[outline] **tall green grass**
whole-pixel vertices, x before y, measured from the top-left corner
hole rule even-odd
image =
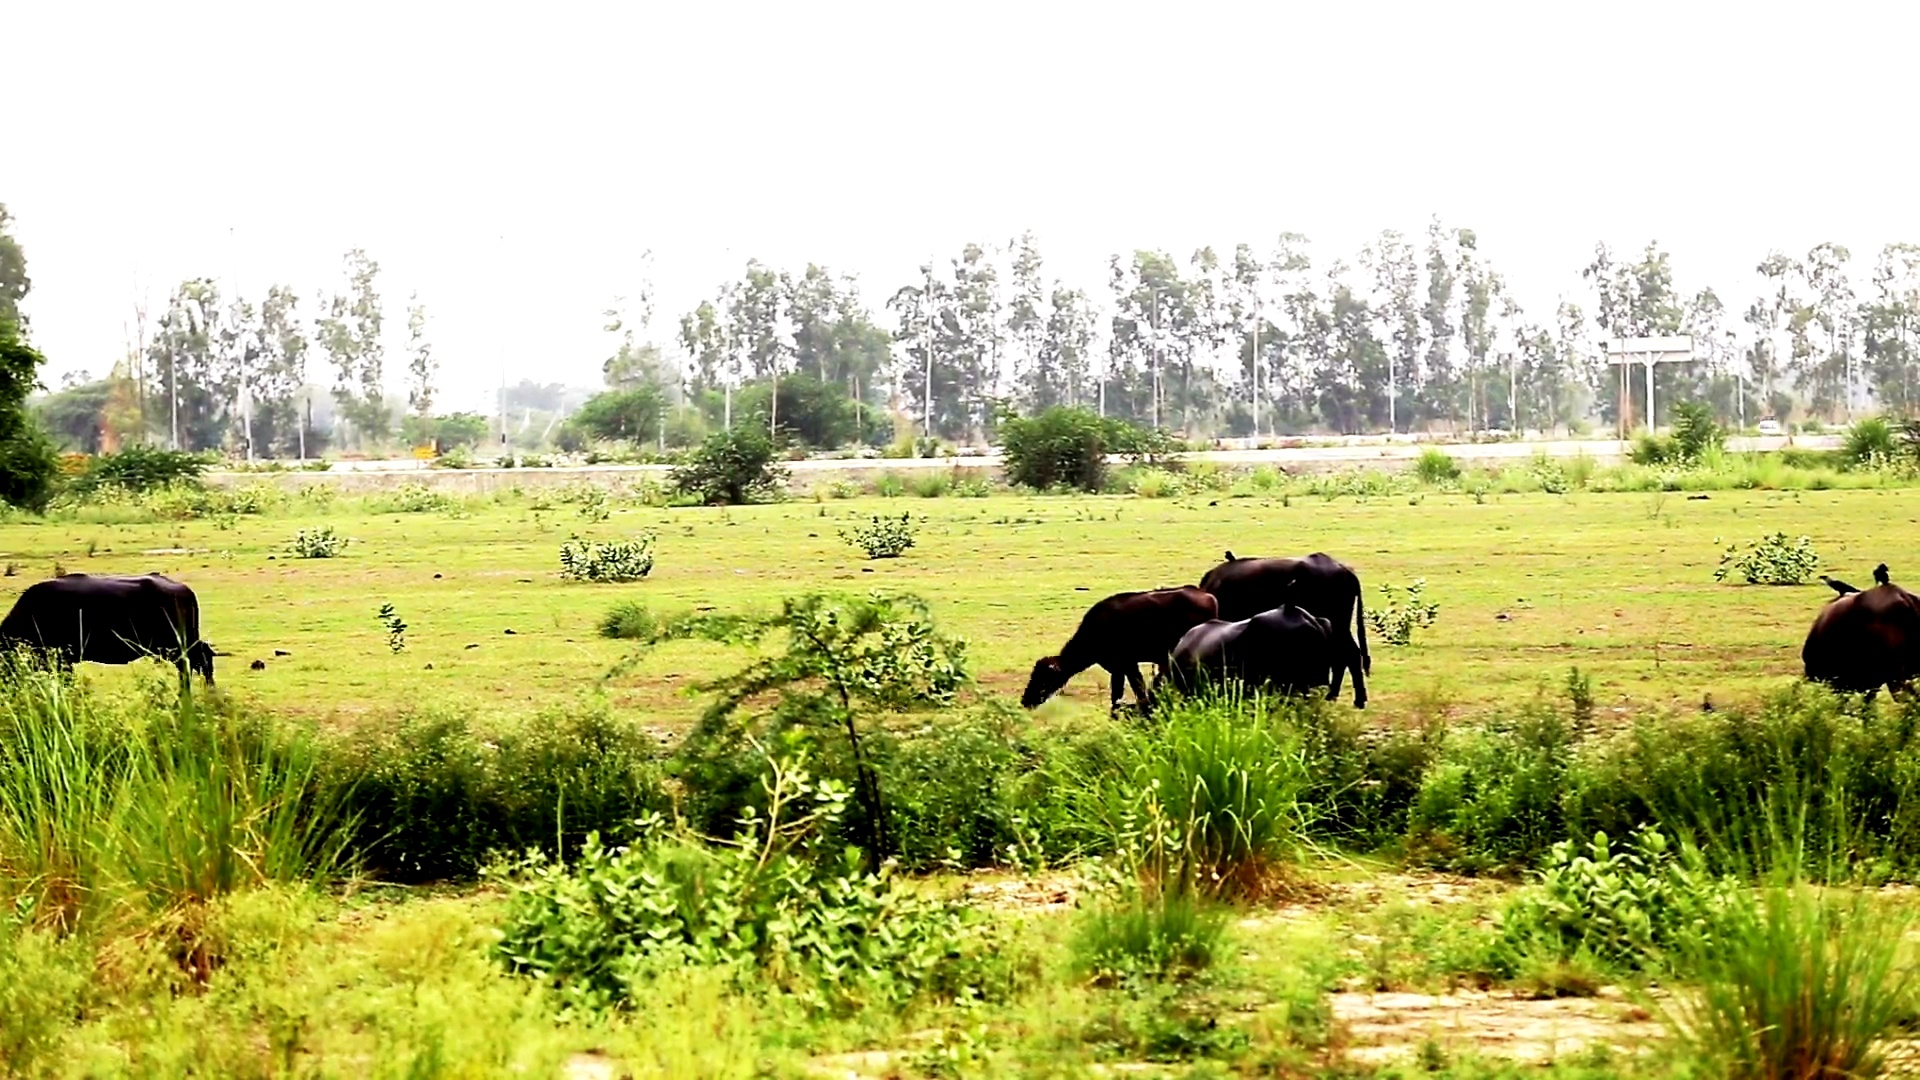
[[[163,909],[197,904],[250,883],[324,878],[339,870],[354,823],[322,789],[315,743],[300,733],[272,730],[184,695],[170,701],[158,683],[142,701],[115,706],[99,702],[66,674],[16,663],[13,676],[0,683],[0,891],[34,912],[37,920],[66,929],[120,907]]]
[[[1912,968],[1900,963],[1901,941],[1912,927],[1912,917],[1877,904],[1864,892],[1823,890],[1802,882],[1777,884],[1738,905],[1724,918],[1710,946],[1698,951],[1694,975],[1700,980],[1696,989],[1682,991],[1670,1012],[1674,1027],[1705,1072],[1742,1080],[1815,1080],[1876,1076],[1884,1069],[1885,1041],[1910,1017],[1915,998]]]
[[[1150,892],[1232,897],[1259,894],[1306,843],[1313,812],[1305,797],[1312,785],[1303,741],[1284,704],[1226,695],[1166,702],[1151,720],[1103,747],[1097,759],[1083,759],[1056,781],[1055,794],[1065,802],[1062,827],[1079,834],[1091,848],[1119,853]]]

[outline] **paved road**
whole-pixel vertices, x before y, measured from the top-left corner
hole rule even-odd
[[[1442,444],[1415,442],[1406,437],[1360,436],[1320,445],[1207,450],[1185,454],[1183,458],[1231,464],[1321,465],[1399,462],[1417,457],[1434,446],[1462,460],[1493,461],[1531,458],[1535,453],[1562,459],[1583,454],[1601,460],[1623,458],[1631,444],[1617,440],[1575,439]],[[998,467],[1002,461],[997,452],[948,458],[817,458],[786,463],[793,472],[930,469],[959,466]],[[1729,449],[1740,451],[1775,451],[1790,446],[1812,450],[1836,449],[1842,443],[1839,435],[1736,438],[1729,440]],[[374,461],[337,461],[329,473],[403,473],[427,469],[429,464],[416,458]],[[540,472],[657,474],[668,470],[668,465],[573,465]],[[522,470],[481,469],[466,472],[513,472]]]

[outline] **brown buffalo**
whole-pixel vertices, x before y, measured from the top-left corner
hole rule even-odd
[[[1804,644],[1802,654],[1806,678],[1844,691],[1871,692],[1884,685],[1897,694],[1904,694],[1920,670],[1920,598],[1891,582],[1883,565],[1875,570],[1875,587],[1843,593],[1828,602],[1817,615]]]

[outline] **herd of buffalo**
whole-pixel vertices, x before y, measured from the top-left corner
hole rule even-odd
[[[1154,691],[1164,678],[1185,693],[1210,683],[1303,694],[1325,687],[1329,698],[1338,697],[1345,675],[1352,674],[1355,708],[1366,707],[1365,677],[1371,673],[1360,579],[1351,567],[1321,552],[1298,558],[1236,558],[1231,551],[1196,586],[1114,594],[1092,605],[1059,653],[1036,662],[1021,700],[1028,709],[1043,703],[1081,672],[1098,665],[1111,675],[1111,704],[1117,708],[1129,684],[1144,710],[1155,697],[1143,681],[1140,665],[1149,662],[1158,668]],[[213,682],[214,651],[200,635],[198,601],[190,587],[161,575],[101,576],[71,573],[30,584],[0,624],[0,649],[31,648],[49,653],[65,667],[81,661],[121,665],[152,655]],[[1920,672],[1920,598],[1891,582],[1885,563],[1874,569],[1875,585],[1863,590],[1831,578],[1821,578],[1836,593],[1817,615],[1801,653],[1807,678],[1846,691],[1871,693],[1883,686],[1902,695]]]

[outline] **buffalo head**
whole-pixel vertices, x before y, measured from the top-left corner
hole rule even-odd
[[[1066,685],[1070,678],[1064,671],[1057,656],[1043,658],[1036,662],[1022,697],[1022,706],[1030,709],[1037,707]]]

